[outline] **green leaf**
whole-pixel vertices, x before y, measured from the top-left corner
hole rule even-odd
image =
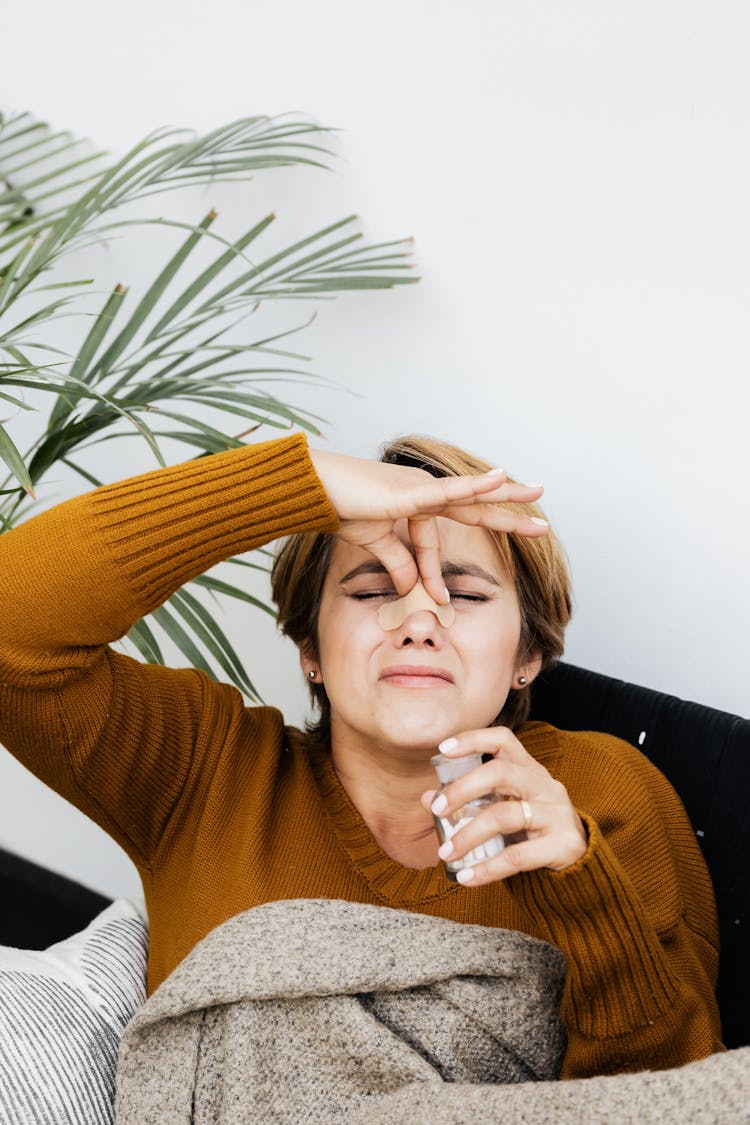
[[[6,123],[4,119],[0,117],[0,144],[6,144],[11,143],[19,138],[41,130],[47,130],[48,127],[42,122],[34,122],[29,114],[25,113],[12,118]],[[21,128],[15,129],[11,132],[7,131],[19,122],[25,121],[29,122]]]
[[[118,283],[106,300],[104,306],[96,318],[71,367],[69,375],[70,380],[87,382],[90,377],[89,367],[94,356],[111,327],[115,317],[127,293],[127,289]],[[56,429],[70,414],[75,403],[62,394],[56,402],[50,415],[48,429]]]
[[[238,416],[263,421],[270,421],[269,415],[278,416],[285,419],[290,425],[297,424],[303,425],[319,436],[320,432],[309,422],[310,418],[322,422],[328,421],[308,410],[299,410],[269,395],[251,395],[234,388],[230,390],[214,390],[193,394],[182,393],[181,397],[183,401],[192,401],[196,403],[216,406]],[[256,407],[256,410],[247,410],[247,406]],[[245,407],[239,406],[243,402]],[[265,411],[260,415],[258,411]]]
[[[204,233],[215,219],[216,213],[211,211],[199,225],[198,230],[192,233],[164,267],[136,307],[127,324],[94,367],[91,373],[91,378],[100,378],[105,375],[130,342],[149,314],[181,266],[201,239]]]
[[[28,495],[34,497],[34,491],[32,481],[22,456],[4,427],[0,424],[0,457]]]
[[[318,247],[311,253],[290,263],[286,262],[282,269],[267,275],[260,282],[261,286],[282,277],[290,277],[305,276],[309,271],[303,270],[302,274],[297,274],[301,267],[309,266],[314,262],[319,263],[326,261],[329,254],[341,247],[360,241],[363,236],[359,232],[336,241],[332,244],[323,245]],[[249,293],[253,290],[245,290]]]
[[[71,367],[70,374],[73,378],[81,380],[88,383],[94,374],[90,370],[91,362],[102,341],[111,328],[118,311],[128,291],[122,284],[118,283],[106,299],[104,306],[98,314]]]
[[[36,187],[42,184],[48,183],[65,175],[69,172],[84,165],[101,158],[105,153],[100,152],[84,156],[61,167],[53,169],[24,184],[23,188],[5,193],[4,199],[11,198],[16,195],[22,200],[33,199],[30,193]],[[69,185],[65,184],[56,189],[56,191],[63,191],[68,189]]]
[[[217,678],[209,662],[190,634],[176,618],[172,604],[175,598],[174,594],[169,602],[153,612],[151,616],[163,630],[193,667],[200,669],[207,673],[213,680]],[[242,691],[256,699],[260,698],[249,680],[245,677],[231,674],[230,678]],[[177,595],[181,616],[186,616],[185,605]]]
[[[190,663],[195,667],[201,669],[216,679],[208,661],[190,636],[168,608],[169,602],[153,611],[151,616]]]
[[[33,412],[37,409],[29,405],[16,397],[0,391],[0,399],[8,402],[17,407],[29,412]],[[0,371],[0,380],[2,380],[2,374]]]
[[[134,375],[141,374],[149,364],[159,359],[169,347],[195,330],[195,326],[190,325],[174,329],[164,337],[157,346],[145,355],[131,357],[126,360],[127,366],[117,370],[122,372],[119,379],[110,385],[108,393],[114,394],[129,383]],[[205,346],[206,340],[194,344],[187,350],[176,354],[180,356],[191,355]],[[170,364],[161,372],[151,378],[159,378],[175,364]],[[206,339],[213,340],[222,334],[223,328]],[[206,314],[204,321],[213,319],[212,314]]]
[[[201,586],[213,592],[245,602],[263,611],[275,619],[276,615],[274,608],[240,588],[209,575],[203,575],[192,580],[192,584]],[[254,564],[243,562],[243,565],[249,566],[264,573],[269,573],[268,568]],[[227,560],[236,562],[237,560]]]
[[[259,564],[240,557],[233,557],[227,560],[228,564],[254,569],[261,570],[266,573],[270,573],[270,566],[263,566]],[[254,550],[253,554],[262,556],[267,558],[271,564],[275,557],[274,551],[268,548],[260,547]]]
[[[34,244],[33,239],[29,239],[9,265],[5,270],[0,280],[0,312],[2,312],[2,308],[7,304],[12,290],[12,286],[25,258],[29,256]]]
[[[58,157],[69,150],[80,147],[82,143],[80,139],[70,138],[70,134],[53,134],[16,149],[13,153],[7,155],[8,165],[3,167],[2,173],[6,180],[15,179],[18,173],[25,171],[35,165]],[[10,161],[22,156],[28,157],[20,163],[11,165]],[[70,139],[56,146],[56,141],[66,136]],[[27,180],[24,184],[24,191],[32,185]],[[103,151],[95,155],[99,157],[106,155]],[[28,155],[31,152],[35,153],[29,159]],[[0,192],[0,203],[3,196]],[[41,148],[42,151],[33,151]]]
[[[156,436],[162,438],[168,438],[172,440],[181,442],[195,449],[199,449],[206,453],[213,453],[225,451],[231,447],[239,447],[242,443],[237,439],[229,440],[226,435],[222,434],[214,438],[197,432],[185,431],[160,431],[155,431]],[[106,435],[99,440],[108,440]],[[112,437],[127,435],[110,435]]]
[[[15,218],[0,230],[0,253],[4,254],[20,242],[30,237],[37,237],[47,233],[53,222],[67,211],[70,205],[60,204],[56,207],[51,209],[30,210],[28,207],[24,210],[19,210]]]
[[[0,338],[0,344],[6,346],[8,341],[16,339],[21,332],[32,325],[52,319],[62,309],[71,303],[72,298],[62,298],[47,305],[31,314],[15,325]]]
[[[145,620],[141,619],[133,625],[127,634],[127,638],[148,663],[164,665],[164,661],[161,651],[155,636]]]
[[[145,422],[135,414],[137,405],[125,406],[91,388],[89,396],[99,401],[83,418],[69,421],[50,431],[38,442],[28,470],[32,480],[37,482],[54,462],[70,454],[71,450],[120,418],[132,426],[144,437],[154,453],[159,465],[163,467],[165,462],[155,436]],[[80,387],[86,386],[78,381]]]
[[[218,623],[200,602],[184,587],[170,598],[169,604],[182,617],[186,624],[200,641],[226,675],[242,690],[255,699],[260,698],[256,689],[245,673],[242,663]]]
[[[72,469],[95,488],[101,487],[102,483],[99,479],[95,477],[86,470],[66,457],[62,457],[60,462]]]
[[[177,412],[167,410],[162,407],[153,407],[153,413],[178,421],[219,442],[222,449],[237,448],[242,443],[235,439],[198,420]]]
[[[267,216],[252,228],[234,244],[233,248],[218,258],[191,283],[163,315],[146,338],[147,343],[159,336],[167,325],[171,323],[180,312],[225,268],[235,260],[237,255],[255,240],[274,220],[274,214]]]
[[[64,131],[53,133],[48,132],[48,127],[38,124],[37,133],[41,127],[45,131],[43,137],[38,137],[30,142],[15,149],[11,152],[2,151],[3,144],[10,143],[3,140],[1,128],[0,132],[0,158],[4,162],[43,146],[45,151],[40,159],[46,159],[50,152],[51,146],[61,139],[66,138],[71,138],[71,134]],[[72,147],[81,143],[80,139],[70,139],[64,147]]]
[[[216,294],[196,311],[201,312],[252,279],[265,272],[273,266],[309,245],[326,237],[335,231],[355,221],[357,216],[349,216],[297,242],[273,255],[238,278]],[[361,237],[360,235],[351,238]]]
[[[94,279],[90,278],[88,279],[82,279],[78,280],[53,283],[35,288],[34,292],[42,292],[50,290],[65,288],[70,288],[88,286],[94,284]]]

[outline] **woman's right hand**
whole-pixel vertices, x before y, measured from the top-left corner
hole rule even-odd
[[[542,486],[508,482],[501,469],[473,476],[434,477],[423,469],[360,459],[320,450],[310,450],[311,459],[341,522],[337,536],[364,549],[379,559],[390,574],[397,592],[402,596],[408,593],[420,577],[425,587],[436,602],[443,604],[449,600],[441,570],[437,516],[464,524],[529,536],[542,536],[548,531],[545,521],[497,507],[500,502],[532,503],[542,495]],[[414,549],[414,556],[396,533],[395,524],[405,518],[408,534]]]

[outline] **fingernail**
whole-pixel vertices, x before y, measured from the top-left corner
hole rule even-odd
[[[447,587],[444,587],[444,593],[446,600],[446,601],[449,605],[450,602],[450,593]]]
[[[462,884],[467,884],[473,881],[475,877],[475,873],[473,868],[469,867],[459,870],[456,874],[456,881]]]
[[[504,469],[500,468],[495,468],[489,471],[484,475],[491,476],[505,475]]]
[[[444,754],[448,754],[458,746],[458,741],[455,737],[451,737],[444,740],[438,744],[438,750]]]
[[[530,518],[531,522],[541,526],[545,526],[545,527],[549,526],[546,520],[541,518],[532,516]]]
[[[454,844],[450,841],[445,841],[438,850],[439,857],[443,860],[447,860],[454,852]]]
[[[525,486],[531,488],[541,488],[544,486],[539,482],[525,482]]]
[[[448,803],[447,799],[444,794],[440,794],[433,802],[431,808],[432,813],[437,816],[441,815],[447,807]]]

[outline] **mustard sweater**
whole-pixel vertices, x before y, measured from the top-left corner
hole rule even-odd
[[[226,558],[296,531],[337,529],[337,518],[309,458],[302,434],[154,471],[65,502],[0,537],[0,741],[29,769],[103,827],[126,851],[140,871],[151,924],[148,983],[152,991],[205,934],[230,916],[269,900],[324,897],[379,904],[471,923],[517,929],[555,944],[568,955],[568,978],[562,1012],[569,1040],[563,1074],[568,1077],[679,1065],[722,1049],[713,990],[717,967],[717,928],[710,880],[684,810],[667,781],[635,748],[609,735],[561,732],[543,723],[527,723],[518,734],[528,751],[565,784],[590,833],[587,855],[566,871],[522,873],[505,882],[474,889],[449,882],[440,866],[419,871],[403,867],[383,853],[340,784],[326,752],[312,751],[274,708],[245,706],[239,692],[198,672],[142,664],[108,647],[187,580]]]

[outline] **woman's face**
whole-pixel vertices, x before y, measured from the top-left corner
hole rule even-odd
[[[426,752],[434,753],[439,741],[461,731],[488,726],[502,709],[515,676],[522,672],[530,681],[539,666],[533,661],[522,669],[516,665],[521,623],[517,596],[490,535],[482,528],[466,527],[442,518],[438,519],[443,572],[455,612],[455,624],[443,629],[433,612],[421,609],[409,614],[398,628],[385,631],[378,622],[379,607],[397,598],[388,574],[370,553],[337,539],[323,589],[319,616],[318,649],[320,674],[331,705],[331,727],[334,746],[352,744],[412,749],[421,760]],[[398,531],[408,544],[405,526]]]

